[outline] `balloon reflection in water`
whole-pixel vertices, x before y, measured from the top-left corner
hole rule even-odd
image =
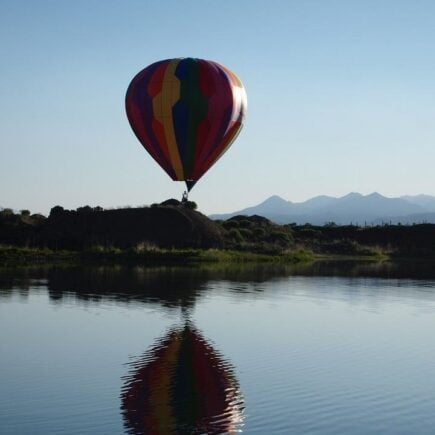
[[[173,328],[137,362],[132,363],[131,371],[127,376],[121,394],[123,415],[127,432],[131,434],[210,434],[233,433],[241,430],[243,419],[243,400],[231,365],[222,358],[205,340],[189,321],[183,327]]]

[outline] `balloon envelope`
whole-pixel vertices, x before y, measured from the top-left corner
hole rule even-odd
[[[173,180],[185,181],[189,190],[215,162],[219,159],[232,143],[242,128],[247,104],[246,94],[243,85],[236,75],[227,68],[213,61],[189,58],[161,60],[140,71],[132,80],[126,94],[126,112],[131,126],[137,137],[147,151]]]

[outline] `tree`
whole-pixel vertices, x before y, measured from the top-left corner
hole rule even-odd
[[[77,213],[88,214],[86,213],[90,213],[94,210],[89,205],[85,205],[87,206],[79,207],[76,209]]]
[[[1,215],[6,216],[10,216],[14,215],[14,213],[12,209],[10,208],[4,208],[4,209],[0,211]]]
[[[50,212],[49,217],[53,217],[58,216],[64,213],[65,212],[64,208],[58,205],[51,208]]]
[[[192,210],[196,210],[197,209],[197,205],[196,202],[192,201],[186,201],[184,204],[185,207]]]

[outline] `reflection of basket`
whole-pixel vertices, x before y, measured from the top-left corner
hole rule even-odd
[[[242,422],[243,400],[231,366],[228,362],[224,361],[191,324],[187,321],[184,327],[171,329],[159,342],[138,361],[132,364],[132,369],[126,380],[122,392],[122,411],[128,433],[135,434],[153,434],[172,433],[189,434],[204,433],[211,434],[235,432]]]

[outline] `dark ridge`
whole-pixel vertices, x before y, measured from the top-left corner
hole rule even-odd
[[[66,210],[59,206],[53,208],[48,218],[34,220],[24,219],[19,215],[6,215],[0,212],[0,243],[18,246],[30,246],[47,247],[53,249],[60,249],[79,250],[95,246],[104,246],[117,247],[121,249],[135,247],[143,243],[145,248],[154,246],[164,248],[217,248],[223,246],[223,232],[220,226],[193,209],[178,205],[155,205],[151,207],[104,210],[99,207],[82,207],[74,211]]]
[[[186,205],[170,199],[163,204],[155,204],[151,207],[104,210],[100,207],[81,207],[74,211],[66,210],[58,206],[53,208],[48,218],[25,211],[18,215],[9,209],[0,210],[0,245],[23,247],[49,248],[53,250],[80,251],[92,248],[118,248],[122,250],[151,251],[155,248],[174,249],[227,249],[251,253],[277,255],[303,251],[323,255],[411,257],[420,258],[435,258],[435,224],[358,226],[354,225],[337,225],[331,222],[322,226],[289,224],[281,225],[260,216],[235,216],[225,221],[214,221],[194,210],[195,204]]]

